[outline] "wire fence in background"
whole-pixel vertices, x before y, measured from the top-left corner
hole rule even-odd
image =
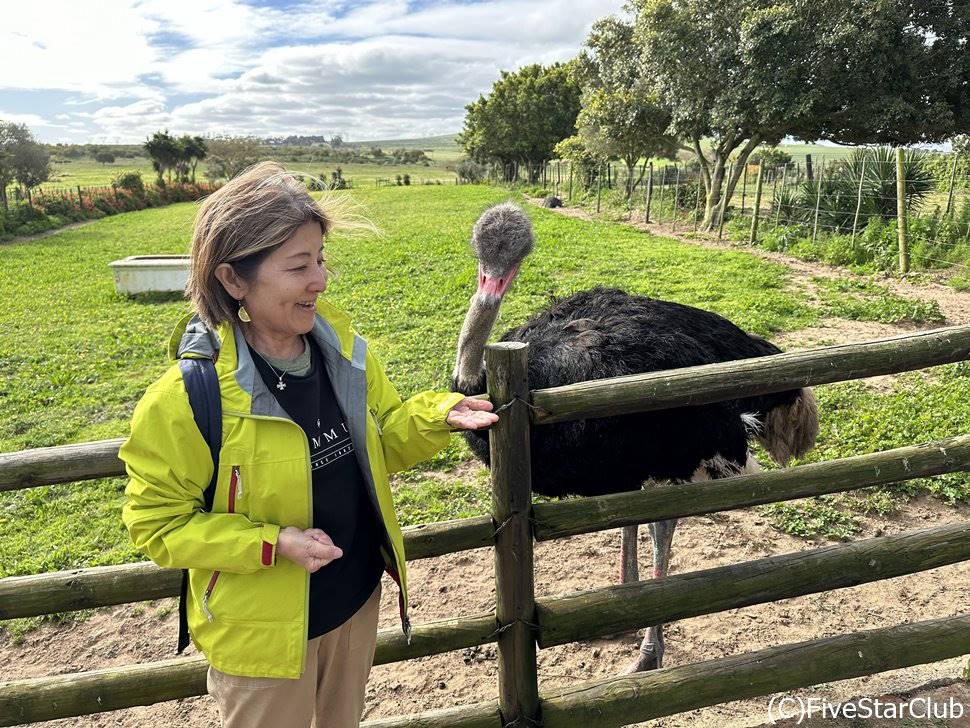
[[[908,150],[866,149],[858,153],[806,154],[803,160],[772,164],[765,161],[724,169],[719,200],[708,210],[708,193],[698,162],[641,162],[631,168],[621,163],[583,166],[560,160],[538,165],[492,165],[487,176],[492,183],[532,185],[568,204],[580,204],[600,214],[604,204],[612,211],[623,210],[631,221],[642,221],[674,233],[706,232],[782,250],[799,246],[802,254],[830,257],[837,263],[871,264],[907,272],[913,260],[921,269],[970,266],[970,169],[955,156]]]

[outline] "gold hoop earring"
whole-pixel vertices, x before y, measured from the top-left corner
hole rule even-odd
[[[250,316],[244,306],[244,305],[240,304],[238,311],[238,318],[243,322],[251,322]]]

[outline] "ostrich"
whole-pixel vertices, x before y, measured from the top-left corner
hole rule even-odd
[[[593,495],[631,491],[656,482],[688,482],[720,478],[761,469],[749,451],[749,438],[755,438],[780,465],[812,448],[818,431],[817,407],[811,389],[805,388],[691,407],[544,425],[531,430],[532,491],[546,496]],[[781,350],[761,338],[746,333],[721,316],[685,305],[629,294],[617,289],[597,287],[560,300],[525,323],[506,332],[500,340],[529,343],[528,378],[530,390],[590,380],[776,354]],[[504,296],[523,259],[533,250],[533,235],[529,219],[519,207],[509,201],[486,210],[474,226],[472,244],[479,262],[478,284],[460,333],[452,382],[454,390],[469,395],[486,391],[483,353]],[[653,544],[653,577],[666,576],[676,519],[648,524]],[[664,649],[662,624],[648,628],[638,655],[627,673],[661,667]],[[637,581],[637,526],[622,529],[622,582]],[[476,457],[489,464],[487,433],[467,430],[465,436]]]

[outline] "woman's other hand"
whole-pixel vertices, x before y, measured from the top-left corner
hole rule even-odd
[[[325,566],[343,555],[343,551],[333,543],[331,539],[324,531],[314,528],[303,530],[290,526],[280,530],[277,545],[277,554],[301,566],[309,573],[314,573]]]
[[[491,412],[493,408],[492,403],[484,399],[466,398],[456,404],[449,412],[446,419],[447,424],[454,428],[472,430],[490,426],[498,421],[498,415]]]

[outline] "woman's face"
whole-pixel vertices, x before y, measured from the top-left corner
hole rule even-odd
[[[305,223],[282,245],[271,253],[259,266],[253,279],[244,283],[242,301],[251,319],[251,325],[257,334],[281,342],[307,333],[313,328],[317,295],[325,291],[327,284],[327,272],[323,262],[322,229],[316,221]]]

